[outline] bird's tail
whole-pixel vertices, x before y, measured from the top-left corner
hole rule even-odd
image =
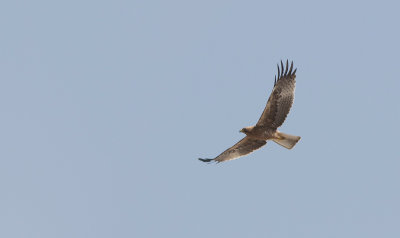
[[[278,135],[279,139],[273,139],[273,141],[282,146],[288,149],[292,149],[300,139],[301,138],[300,136],[296,136],[287,134],[281,132],[277,132],[277,137]]]

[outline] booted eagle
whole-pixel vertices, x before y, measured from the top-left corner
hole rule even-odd
[[[288,61],[287,59],[285,68],[281,60],[281,68],[278,67],[278,74],[275,78],[274,86],[265,108],[260,118],[255,126],[245,127],[239,131],[247,135],[243,139],[213,159],[198,159],[204,162],[221,162],[235,159],[248,154],[255,150],[259,149],[267,143],[267,140],[271,140],[288,149],[292,149],[301,137],[287,134],[278,131],[277,128],[281,126],[285,120],[289,112],[294,100],[296,69],[293,72],[293,63],[292,61],[289,69]]]

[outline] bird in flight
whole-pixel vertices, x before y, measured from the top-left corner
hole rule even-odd
[[[288,149],[292,149],[301,137],[283,133],[277,130],[284,122],[289,112],[294,100],[296,69],[293,70],[293,62],[291,62],[290,69],[288,59],[285,67],[282,61],[278,65],[278,74],[275,78],[274,86],[265,108],[261,116],[256,125],[243,128],[239,131],[247,135],[244,138],[228,149],[213,159],[198,159],[204,162],[222,162],[235,159],[248,154],[260,148],[266,144],[267,140],[271,140]]]

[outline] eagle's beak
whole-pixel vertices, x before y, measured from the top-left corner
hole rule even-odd
[[[239,132],[244,133],[242,128]]]

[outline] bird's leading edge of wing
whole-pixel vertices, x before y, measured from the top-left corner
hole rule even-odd
[[[233,146],[226,150],[215,158],[213,159],[202,159],[200,158],[198,159],[204,162],[221,162],[235,159],[248,154],[255,150],[260,148],[266,144],[267,142],[263,140],[259,140],[251,138],[247,136],[241,140]]]

